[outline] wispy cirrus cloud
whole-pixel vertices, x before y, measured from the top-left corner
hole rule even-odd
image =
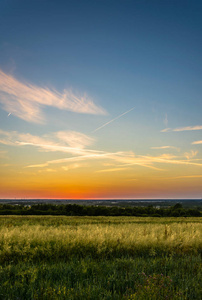
[[[179,156],[175,156],[171,154],[163,154],[159,156],[143,156],[141,157],[145,157],[151,161],[158,163],[175,164],[179,164],[190,165],[201,166],[202,168],[202,163],[199,163],[194,160],[195,159],[185,160],[181,158],[183,157]]]
[[[172,130],[174,131],[189,131],[202,130],[202,125],[199,125],[195,126],[191,126],[176,128]]]
[[[83,165],[75,163],[73,164],[71,164],[66,166],[62,166],[62,169],[65,171],[69,171],[70,170],[79,168],[83,166]]]
[[[173,132],[171,131],[175,132],[188,131],[202,130],[202,125],[195,125],[197,126],[192,126],[180,127],[172,129],[173,128],[166,128],[160,131],[163,132]]]
[[[178,151],[180,151],[180,148],[178,148],[174,146],[168,146],[170,145],[166,146],[161,146],[157,147],[159,146],[155,147],[150,147],[150,149],[174,149]]]
[[[198,154],[198,151],[191,150],[190,152],[185,152],[184,155],[187,159],[191,159],[192,158]]]
[[[169,132],[173,130],[170,128],[166,128],[160,131],[163,132]]]
[[[86,155],[84,149],[83,152],[79,154],[81,155],[76,156],[53,160],[45,162],[44,164],[32,165],[26,166],[29,168],[39,168],[48,167],[49,165],[58,164],[64,164],[76,162],[95,160],[110,160],[114,162],[114,168],[98,170],[97,172],[108,172],[115,171],[115,168],[118,172],[121,169],[125,169],[129,167],[136,166],[140,166],[153,169],[158,171],[163,169],[154,166],[152,161],[150,161],[150,159],[143,157],[135,155],[133,152],[120,152],[122,151],[116,152],[110,152],[91,150],[90,151],[86,150]]]
[[[19,118],[29,122],[40,123],[45,123],[45,117],[43,113],[43,106],[49,106],[54,107],[61,110],[65,110],[77,113],[88,114],[106,114],[105,110],[98,106],[86,95],[78,96],[69,90],[64,90],[62,94],[57,91],[52,89],[44,88],[31,84],[25,82],[21,82],[10,75],[6,74],[0,70],[0,101],[4,110],[8,112],[8,116],[12,114]]]
[[[96,171],[98,173],[113,172],[115,172],[125,170],[129,168],[121,167],[123,168],[116,168],[104,169]]]
[[[202,163],[194,160],[185,160],[180,157],[175,156],[170,154],[163,154],[159,156],[152,156],[146,155],[148,156],[136,155],[132,151],[116,152],[109,152],[93,150],[89,150],[85,149],[76,156],[59,159],[48,161],[44,164],[36,165],[30,165],[27,167],[46,167],[53,164],[62,164],[85,161],[90,160],[110,160],[115,163],[114,168],[100,170],[100,172],[105,172],[103,171],[109,172],[116,169],[118,171],[121,169],[134,166],[139,166],[153,169],[158,171],[162,171],[163,169],[159,167],[159,164],[189,165],[193,165],[195,166],[202,167]]]
[[[16,146],[32,146],[37,148],[41,151],[57,152],[61,152],[73,154],[81,154],[91,152],[91,150],[83,149],[87,146],[91,145],[94,141],[94,139],[82,133],[73,131],[61,131],[48,134],[41,136],[35,136],[28,133],[21,133],[14,131],[7,132],[9,131],[0,130],[0,143],[5,145]]]
[[[191,143],[194,145],[202,144],[202,140],[198,140],[200,141],[195,141]]]
[[[110,172],[115,170],[119,171],[123,169],[135,166],[139,166],[148,168],[153,169],[158,171],[162,171],[163,169],[158,167],[158,165],[166,164],[179,165],[191,165],[199,167],[202,167],[202,163],[198,162],[194,160],[184,160],[175,156],[169,155],[164,154],[159,156],[149,156],[136,155],[130,152],[101,152],[95,151],[94,154],[92,149],[91,152],[92,153],[84,154],[84,152],[77,156],[47,161],[45,163],[36,165],[30,165],[26,167],[33,168],[39,168],[48,167],[49,165],[60,164],[65,164],[69,163],[85,161],[94,160],[111,160],[115,162],[115,167],[108,169],[108,168],[100,170],[100,172]]]
[[[113,167],[108,168],[109,172],[116,169],[118,170],[134,166],[140,166],[160,171],[162,170],[161,166],[166,164],[185,165],[192,165],[202,167],[200,160],[191,159],[191,158],[185,160],[183,157],[170,154],[169,153],[156,156],[146,155],[137,155],[131,151],[122,151],[110,152],[86,148],[94,143],[94,139],[82,133],[71,131],[61,131],[41,136],[41,137],[23,133],[19,133],[15,131],[9,132],[0,130],[0,143],[18,147],[34,146],[39,151],[68,153],[68,157],[46,161],[41,164],[28,165],[25,167],[34,168],[44,168],[53,165],[61,164],[65,165],[77,163],[84,161],[98,160],[113,162]],[[108,172],[106,167],[105,172]],[[100,170],[101,172],[105,171]]]

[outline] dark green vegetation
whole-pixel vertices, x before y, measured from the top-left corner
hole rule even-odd
[[[0,204],[26,205],[43,204],[52,204],[56,205],[75,204],[89,206],[105,206],[110,207],[108,206],[117,207],[115,206],[122,207],[145,207],[150,206],[162,208],[168,208],[177,204],[181,204],[184,208],[189,209],[187,208],[196,209],[202,209],[202,199],[82,199],[84,200],[78,199],[74,199],[76,200],[70,199],[0,199]]]
[[[147,206],[143,207],[134,207],[128,206],[124,207],[116,206],[99,206],[101,205],[94,206],[90,205],[90,206],[85,205],[69,204],[64,205],[64,204],[59,205],[51,204],[20,205],[4,204],[0,204],[0,215],[55,215],[78,216],[141,216],[145,217],[149,216],[156,217],[200,217],[202,214],[201,208],[184,208],[181,203],[176,203],[175,205],[168,208],[153,207],[152,205]]]
[[[56,216],[0,216],[0,299],[34,299],[85,299],[143,299],[201,299],[201,279],[202,227],[201,218],[173,218],[111,217],[78,217]]]

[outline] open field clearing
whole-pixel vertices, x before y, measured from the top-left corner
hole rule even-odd
[[[0,299],[158,299],[201,299],[201,262],[202,240],[202,223],[200,218],[166,218],[110,217],[43,217],[1,216],[0,221],[0,260],[1,264],[0,275]]]
[[[54,260],[67,259],[71,256],[77,256],[82,257],[87,256],[95,258],[118,257],[125,255],[133,256],[140,255],[148,256],[180,254],[190,253],[195,254],[200,253],[202,245],[202,223],[198,220],[194,219],[194,223],[187,219],[183,222],[174,222],[174,220],[165,219],[163,223],[159,220],[154,218],[123,218],[123,223],[121,217],[117,218],[97,217],[92,218],[78,217],[6,217],[1,217],[0,236],[0,260],[2,263],[9,260],[16,261],[23,259],[26,260],[32,260],[51,259],[54,255]]]

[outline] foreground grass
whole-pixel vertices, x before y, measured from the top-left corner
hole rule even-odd
[[[116,217],[9,217],[0,217],[0,299],[145,299],[201,299],[201,274],[202,224],[199,218],[176,219],[172,218],[162,219],[152,218]]]

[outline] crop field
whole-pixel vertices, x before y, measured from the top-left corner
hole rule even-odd
[[[112,299],[201,299],[202,273],[201,257],[202,251],[202,225],[201,218],[154,218],[132,217],[74,217],[52,216],[0,216],[0,299]]]

